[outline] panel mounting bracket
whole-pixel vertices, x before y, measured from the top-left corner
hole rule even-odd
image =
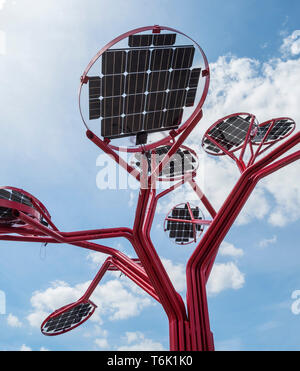
[[[153,30],[152,29],[153,34],[160,34],[161,32],[161,27],[158,25],[154,25]]]

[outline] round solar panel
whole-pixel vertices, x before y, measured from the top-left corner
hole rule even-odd
[[[204,220],[204,215],[199,208],[194,206],[187,202],[188,203],[183,203],[176,206],[170,211],[165,219],[164,224],[164,231],[167,232],[169,238],[177,244],[182,245],[186,245],[197,241],[204,229],[203,225],[199,224],[199,221]]]
[[[157,26],[148,26],[128,32],[116,38],[101,49],[91,61],[82,75],[79,92],[79,103],[81,116],[87,129],[109,142],[111,147],[115,149],[129,148],[133,153],[157,147],[157,143],[164,145],[170,143],[172,138],[170,132],[175,136],[181,133],[201,110],[207,94],[209,83],[209,67],[205,54],[199,45],[189,37],[179,31],[167,27]]]
[[[296,125],[293,119],[284,117],[282,118],[277,118],[261,123],[258,127],[257,131],[255,135],[252,139],[252,143],[256,145],[260,145],[261,144],[266,145],[274,143],[283,139],[290,135],[295,129]]]
[[[177,151],[171,158],[167,165],[163,169],[159,175],[158,180],[163,181],[173,181],[181,179],[187,174],[196,172],[199,164],[197,155],[193,150],[186,146],[181,146]],[[152,167],[156,167],[163,159],[168,152],[171,147],[167,145],[165,146],[160,146],[152,151],[148,151],[144,153],[138,152],[131,156],[130,165],[137,168],[141,168],[142,156],[145,156],[148,167],[148,173],[151,174],[155,169]],[[152,166],[151,163],[154,159],[155,166]],[[155,151],[155,153],[151,152]]]
[[[202,145],[205,151],[210,154],[219,156],[224,155],[228,152],[233,152],[239,150],[243,145],[246,139],[248,134],[250,134],[249,139],[251,135],[255,132],[257,124],[254,114],[244,113],[236,113],[227,116],[219,120],[211,126],[203,136]]]
[[[20,211],[36,219],[37,219],[45,225],[47,224],[43,219],[41,211],[50,218],[50,215],[42,203],[33,196],[27,192],[23,190],[17,188],[11,187],[0,187],[0,226],[11,227],[15,225],[24,225],[24,222],[16,216],[15,210]]]
[[[59,335],[74,329],[89,319],[94,312],[97,307],[93,302],[89,300],[85,301],[82,300],[63,307],[57,310],[48,316],[44,321],[41,326],[41,331],[44,335],[51,336]]]

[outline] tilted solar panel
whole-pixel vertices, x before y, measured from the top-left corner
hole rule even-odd
[[[0,199],[17,202],[30,207],[33,207],[32,203],[29,198],[25,195],[21,193],[14,190],[6,189],[0,189]],[[6,222],[12,221],[16,218],[13,215],[13,210],[10,208],[4,207],[0,207],[0,224]]]
[[[24,191],[20,190],[13,189],[12,187],[9,187],[0,189],[0,203],[2,206],[0,206],[0,226],[12,227],[18,224],[25,224],[19,217],[14,214],[14,211],[20,209],[27,214],[32,216],[36,218],[39,216],[39,222],[48,227],[48,222],[45,220],[40,211],[41,209],[49,218],[50,216],[47,210],[40,204],[38,200],[33,201],[35,197],[30,198],[30,195]],[[10,201],[4,205],[1,200]],[[38,207],[35,205],[38,204]],[[14,202],[14,204],[11,203]]]
[[[238,149],[244,142],[250,127],[251,119],[251,115],[235,115],[221,121],[211,127],[207,132],[204,137],[202,145],[206,152],[213,154],[223,154],[222,148],[225,150],[230,151]],[[209,139],[212,137],[213,141]],[[214,140],[217,144],[213,143]]]
[[[197,159],[195,155],[189,150],[184,148],[179,148],[175,154],[171,158],[169,162],[163,169],[159,175],[159,177],[169,178],[168,179],[183,175],[189,172],[195,171],[197,167]],[[142,156],[145,156],[148,166],[148,172],[149,174],[155,170],[151,166],[151,156],[154,156],[156,166],[159,164],[168,152],[171,147],[169,146],[163,146],[156,148],[155,153],[151,155],[150,151],[148,151],[144,154],[136,153],[131,161],[132,165],[137,167],[141,167]]]
[[[65,311],[63,311],[59,314],[55,314],[55,312],[46,319],[42,325],[41,330],[44,335],[57,335],[67,331],[69,331],[76,327],[80,324],[87,320],[93,313],[95,309],[95,304],[89,301],[89,302],[80,303],[71,307]]]

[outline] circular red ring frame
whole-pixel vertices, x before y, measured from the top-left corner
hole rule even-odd
[[[174,242],[169,236],[169,240],[170,240],[175,244],[181,246],[190,245],[188,244],[196,243],[198,238],[201,236],[204,230],[205,225],[202,225],[203,229],[200,231],[198,237],[196,234],[196,241],[193,240],[189,242],[185,243],[176,243],[174,239]],[[164,230],[166,233],[167,229],[165,227],[167,221],[168,221],[167,219],[172,211],[172,210],[181,205],[186,205],[187,202],[184,202],[180,203],[171,208],[167,214],[166,219],[165,217],[163,228],[164,226]],[[198,207],[200,212],[201,212],[203,219],[204,220],[205,220],[205,216],[201,209]],[[194,205],[189,203],[191,207],[194,207]],[[190,224],[192,224],[191,222]]]

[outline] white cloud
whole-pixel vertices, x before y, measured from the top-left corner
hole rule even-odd
[[[125,337],[128,343],[130,344],[135,341],[138,340],[139,336],[140,333],[138,332],[126,332]]]
[[[294,56],[300,54],[300,30],[295,30],[294,32],[283,40],[283,43],[280,49],[282,53],[286,56],[292,55]]]
[[[32,351],[32,349],[24,344],[23,344],[20,349],[20,351]]]
[[[186,286],[186,279],[185,268],[184,264],[178,263],[180,264],[176,264],[172,262],[172,261],[168,259],[162,258],[161,260],[176,290],[180,292],[185,290]]]
[[[126,332],[125,338],[123,338],[127,341],[127,345],[120,346],[117,350],[120,351],[163,351],[165,350],[162,344],[158,342],[156,342],[150,339],[146,338],[144,334],[140,332]]]
[[[109,320],[116,320],[125,319],[130,317],[134,317],[140,314],[141,310],[145,307],[151,305],[151,301],[148,297],[144,297],[139,295],[133,294],[133,292],[126,289],[124,285],[118,280],[111,280],[100,286],[95,293],[95,304],[97,299],[99,296],[99,304],[101,307],[103,314],[109,313]]]
[[[87,255],[87,259],[91,261],[95,266],[100,267],[104,262],[107,258],[108,256],[109,255],[98,252],[91,252]]]
[[[273,237],[268,239],[264,239],[259,242],[259,247],[262,247],[263,248],[268,246],[272,244],[275,244],[277,241],[277,237],[275,234]]]
[[[19,351],[32,351],[32,348],[24,344],[20,347]],[[40,351],[49,351],[49,349],[44,348],[46,347],[42,347],[41,346]]]
[[[97,338],[99,339],[95,339],[95,342],[97,346],[101,349],[107,349],[109,346],[107,339],[103,338]]]
[[[273,207],[268,217],[268,220],[270,224],[281,227],[286,225],[289,222],[293,222],[299,219],[300,215],[300,175],[299,163],[294,163],[267,178],[263,182],[263,186],[272,196],[275,202],[275,207]]]
[[[237,248],[232,244],[229,243],[225,241],[223,241],[220,247],[219,254],[223,256],[239,257],[243,256],[244,253],[242,249],[238,248]]]
[[[97,324],[92,327],[92,328],[85,332],[83,336],[87,338],[107,338],[108,334],[108,331],[104,329]]]
[[[90,252],[87,256],[87,260],[91,261],[94,268],[95,268],[99,269],[101,266],[109,256],[109,255],[99,252]],[[126,250],[121,243],[118,243],[112,247],[119,251],[124,253],[125,254],[129,257],[132,257],[130,253],[129,255]]]
[[[239,338],[231,338],[233,339],[228,339],[221,341],[217,341],[215,345],[216,350],[221,351],[238,351],[242,349],[242,340]]]
[[[234,262],[229,262],[225,263],[215,263],[212,270],[210,277],[207,284],[207,290],[208,294],[217,294],[224,290],[229,289],[234,289],[236,290],[242,288],[245,282],[244,274],[240,272],[240,271]]]
[[[41,346],[40,351],[48,351],[50,350],[44,347],[42,347]]]
[[[0,10],[2,10],[6,2],[6,0],[0,0]]]
[[[7,317],[7,322],[9,326],[18,328],[23,326],[21,322],[18,318],[18,317],[12,314],[9,314]]]
[[[29,314],[26,318],[31,326],[34,327],[39,328],[44,320],[50,313],[52,311],[47,312],[36,309],[35,310],[35,311]]]

